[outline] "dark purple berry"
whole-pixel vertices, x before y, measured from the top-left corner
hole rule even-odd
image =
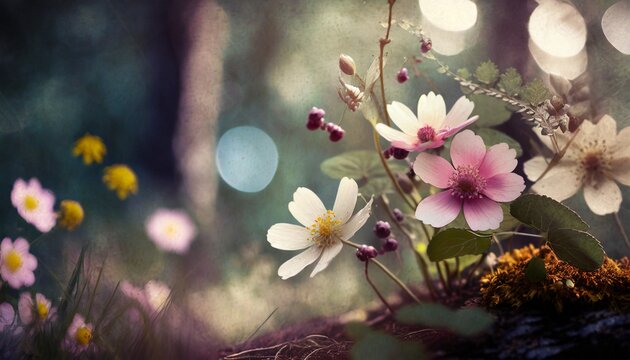
[[[389,148],[383,151],[383,157],[386,159],[390,159],[391,157],[391,149]]]
[[[307,129],[313,131],[318,129],[321,128],[322,124],[324,123],[323,119],[315,120],[313,120],[309,118],[309,119],[306,124]]]
[[[391,151],[394,158],[400,160],[406,159],[409,154],[409,151],[403,149],[392,147]]]
[[[373,230],[376,236],[383,239],[388,237],[391,233],[391,227],[389,223],[385,221],[377,221],[375,225]]]
[[[381,247],[383,252],[387,252],[396,251],[398,248],[398,243],[396,239],[389,237],[391,238],[387,238]]]
[[[329,137],[330,141],[335,142],[337,142],[341,140],[344,136],[345,132],[341,127],[337,126],[336,128],[331,131]]]
[[[330,133],[331,132],[337,128],[339,127],[335,124],[331,122],[332,123],[327,123],[325,126],[326,131]]]
[[[432,41],[429,39],[423,39],[421,42],[421,50],[424,54],[425,53],[429,52],[432,48]]]
[[[403,83],[405,83],[409,78],[409,76],[408,69],[403,67],[398,72],[396,78],[397,76],[397,81],[402,84]]]
[[[366,245],[361,245],[361,247],[357,249],[356,254],[357,258],[361,261],[365,262],[369,259],[374,258],[378,256],[378,252],[374,247]]]
[[[325,115],[325,111],[316,107],[314,107],[309,111],[308,118],[308,119],[314,121],[318,121],[323,119]]]
[[[397,220],[395,221],[402,222],[404,219],[404,215],[400,209],[396,208],[392,211],[392,213],[393,217]]]

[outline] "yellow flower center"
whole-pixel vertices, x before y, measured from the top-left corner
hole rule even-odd
[[[316,245],[322,248],[326,248],[334,243],[338,240],[337,228],[341,221],[336,219],[334,212],[329,210],[321,216],[318,217],[312,225],[306,228],[310,232],[311,236],[309,240],[313,241]]]
[[[37,312],[41,321],[45,320],[47,317],[49,312],[49,308],[44,303],[40,302],[38,302],[37,307]]]
[[[88,328],[84,326],[82,326],[76,331],[75,338],[78,344],[82,345],[84,346],[89,344],[92,338],[92,331]]]
[[[71,200],[63,200],[60,205],[60,211],[59,215],[60,219],[60,225],[68,230],[73,230],[81,224],[84,218],[84,211],[82,207],[78,202]]]
[[[33,196],[29,195],[26,195],[24,199],[24,204],[25,208],[29,211],[33,211],[37,208],[39,204],[39,200]]]
[[[164,231],[167,236],[172,237],[177,233],[177,227],[172,224],[167,224],[169,225],[165,226]]]
[[[110,190],[115,191],[120,200],[125,200],[130,193],[136,193],[138,189],[137,179],[135,174],[127,165],[113,165],[105,168],[105,173],[103,177],[104,182]]]
[[[87,134],[77,140],[73,149],[73,156],[82,156],[84,164],[89,165],[93,163],[101,163],[106,152],[106,148],[101,138],[97,136]]]
[[[14,250],[10,250],[7,254],[5,258],[5,263],[7,268],[13,273],[20,269],[23,263],[23,261],[22,257],[18,251]]]

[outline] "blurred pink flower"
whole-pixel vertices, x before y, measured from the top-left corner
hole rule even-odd
[[[93,325],[86,323],[84,317],[79,314],[75,314],[72,322],[68,329],[62,346],[68,351],[74,354],[78,354],[87,350],[92,342],[93,332]]]
[[[40,231],[45,233],[49,231],[54,227],[56,220],[56,215],[53,208],[55,200],[54,194],[50,191],[42,188],[40,182],[35,178],[31,178],[28,183],[21,179],[17,179],[14,184],[11,194],[11,199],[13,206],[17,208],[19,214],[25,221],[35,226]]]
[[[14,325],[15,321],[15,312],[11,304],[5,302],[0,305],[0,332],[2,332],[8,327]]]
[[[365,223],[370,216],[372,199],[360,210],[353,216],[358,194],[358,185],[353,179],[343,178],[340,182],[333,210],[327,210],[318,196],[308,188],[299,187],[293,195],[293,201],[289,203],[289,210],[296,220],[300,222],[303,226],[285,223],[274,224],[267,232],[267,241],[275,248],[282,250],[305,250],[282,264],[278,270],[278,275],[284,280],[296,275],[306,267],[319,259],[310,276],[312,277],[327,268],[329,264],[340,252],[343,246],[342,240],[350,240],[354,235]]]
[[[417,116],[405,105],[395,101],[386,106],[391,120],[403,131],[396,130],[382,123],[376,125],[377,132],[390,142],[392,146],[409,151],[416,151],[420,152],[442,146],[446,139],[477,120],[478,116],[469,117],[474,108],[474,103],[462,96],[457,101],[447,115],[443,97],[432,92],[427,95],[422,95],[419,99],[417,107]]]
[[[414,163],[414,171],[423,181],[445,190],[430,196],[421,201],[416,210],[416,218],[435,227],[442,227],[453,221],[461,211],[463,205],[464,216],[471,230],[488,230],[498,228],[503,218],[503,212],[498,202],[509,202],[514,200],[521,194],[525,187],[523,178],[512,172],[517,165],[516,152],[503,143],[492,146],[487,150],[481,137],[476,135],[469,129],[455,136],[452,142],[450,153],[453,165],[439,156],[423,153],[418,155]]]
[[[32,286],[35,280],[34,271],[37,267],[38,263],[36,258],[29,251],[30,244],[23,238],[17,238],[14,243],[8,238],[4,238],[0,244],[0,276],[13,288],[17,289],[23,286]]]
[[[51,307],[51,301],[39,293],[36,293],[34,302],[31,293],[23,292],[20,296],[18,303],[18,312],[22,325],[30,325],[35,320],[37,322],[42,322],[54,318],[56,314],[56,308]]]
[[[156,315],[167,303],[171,293],[171,289],[164,283],[156,280],[152,280],[147,282],[143,288],[136,287],[127,281],[123,281],[120,286],[123,294],[139,303],[142,309],[149,315]]]
[[[197,231],[196,227],[188,215],[183,210],[173,210],[161,208],[155,211],[148,219],[145,226],[148,236],[161,250],[180,254],[187,253],[191,243],[197,235]]]

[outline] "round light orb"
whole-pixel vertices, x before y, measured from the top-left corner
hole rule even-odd
[[[232,128],[222,135],[218,143],[216,151],[216,163],[221,178],[229,185],[235,189],[244,192],[257,192],[266,188],[272,180],[278,165],[278,152],[274,141],[263,131],[257,128],[249,126]]]
[[[555,57],[571,57],[577,55],[585,46],[587,33],[585,20],[575,7],[568,3],[555,0],[550,0],[541,3],[533,12],[529,21],[528,28],[531,39],[539,49]]]
[[[541,49],[530,39],[528,44],[530,52],[535,61],[540,68],[547,73],[561,76],[569,80],[573,80],[586,71],[588,63],[588,56],[585,48],[573,57],[557,57],[549,54]]]
[[[602,29],[608,41],[619,51],[624,54],[629,55],[630,53],[630,1],[624,0],[616,3],[606,10],[602,18]]]
[[[473,27],[477,21],[478,12],[476,4],[469,0],[419,0],[420,9],[424,18],[428,20],[438,28],[442,30],[454,32],[465,31]]]

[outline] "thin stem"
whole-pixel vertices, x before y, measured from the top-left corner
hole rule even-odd
[[[496,235],[497,234],[493,234],[492,237],[493,239],[496,243],[499,249],[500,253],[500,255],[504,255],[504,250],[499,240]]]
[[[623,238],[627,246],[630,248],[630,241],[627,234],[619,217],[619,216],[618,212],[613,213],[616,223]]]
[[[447,284],[447,282],[445,278],[442,270],[439,264],[441,264],[438,262],[436,262],[434,263],[438,274],[438,277],[443,286],[444,290],[450,293],[450,289]]]
[[[387,104],[386,99],[385,93],[384,78],[383,67],[384,69],[384,49],[387,44],[391,41],[389,38],[392,22],[392,11],[395,0],[391,0],[387,2],[389,6],[388,11],[388,21],[385,38],[381,38],[379,43],[380,45],[379,64],[381,93],[384,112],[384,117],[387,125],[389,126],[390,122],[386,104]]]
[[[505,235],[513,235],[526,236],[530,237],[543,238],[543,236],[538,234],[533,234],[520,232],[512,231],[508,231],[504,232],[498,232],[493,234],[494,236]]]
[[[392,308],[388,303],[384,297],[376,287],[374,283],[371,280],[369,276],[368,270],[368,266],[370,262],[371,259],[367,259],[367,261],[365,261],[365,266],[364,271],[365,277],[367,281],[377,295],[381,301],[392,314],[394,313],[393,309]]]
[[[484,253],[480,258],[478,262],[471,268],[466,278],[466,284],[469,285],[475,273],[480,267],[484,262],[488,254],[489,253]]]
[[[554,148],[554,152],[556,153],[560,153],[560,151],[561,151],[557,140],[555,134],[551,134],[550,137],[550,139]]]
[[[385,158],[384,159],[382,148],[379,140],[379,136],[375,129],[373,132],[373,138],[376,150],[379,155],[380,160],[385,171],[395,187],[398,193],[408,206],[413,210],[417,207],[407,197],[394,176],[389,167]]]
[[[376,259],[370,259],[375,264],[393,281],[404,291],[412,298],[415,302],[420,303],[420,301],[414,293],[395,275],[384,265]],[[348,240],[340,239],[342,243],[355,248],[359,249],[360,245],[357,244]]]

